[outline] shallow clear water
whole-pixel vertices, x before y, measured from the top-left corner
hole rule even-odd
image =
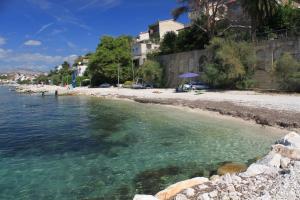
[[[99,200],[132,199],[134,193],[155,193],[169,184],[195,176],[208,176],[213,173],[222,162],[233,161],[245,163],[249,160],[266,153],[271,145],[280,135],[272,133],[268,129],[232,120],[217,119],[197,113],[166,107],[133,103],[122,101],[103,100],[87,97],[47,97],[22,95],[11,92],[6,88],[0,88],[0,199],[12,200],[39,199],[55,199],[59,200],[88,199]]]

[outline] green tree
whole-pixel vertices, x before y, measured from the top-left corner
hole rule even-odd
[[[162,54],[170,54],[175,53],[177,49],[176,50],[176,45],[177,35],[174,31],[166,33],[161,43],[160,48]]]
[[[274,30],[287,29],[295,35],[299,35],[299,30],[297,30],[300,26],[300,9],[296,8],[294,8],[290,1],[290,3],[289,4],[281,5],[279,6],[275,15],[271,18],[270,19],[268,23],[268,27]]]
[[[163,71],[159,63],[155,61],[149,60],[148,60],[138,69],[137,74],[140,77],[147,83],[151,83],[157,86],[161,86]]]
[[[244,42],[237,42],[229,40],[218,38],[214,38],[208,48],[212,55],[212,59],[204,66],[204,73],[202,77],[204,81],[213,87],[220,88],[234,88],[243,89],[251,86],[254,83],[251,79],[254,73],[256,62],[256,55],[254,47],[250,43]]]
[[[37,77],[34,82],[38,84],[45,83],[43,84],[48,84],[49,82],[49,77],[44,75],[41,75]]]
[[[173,14],[174,19],[176,19],[183,14],[188,13],[198,13],[199,17],[195,17],[202,22],[200,23],[195,23],[197,27],[205,33],[207,34],[208,38],[212,38],[216,35],[218,26],[221,22],[222,24],[225,19],[226,21],[226,17],[224,14],[224,7],[225,7],[228,0],[177,0],[180,5],[180,6],[172,11],[172,16]],[[198,20],[193,20],[196,21]]]
[[[122,36],[115,38],[109,36],[105,36],[101,38],[100,44],[99,44],[95,53],[91,55],[88,70],[92,79],[92,83],[94,86],[101,83],[105,82],[112,83],[117,83],[118,77],[118,72],[119,70],[120,80],[121,81],[129,80],[132,75],[131,51],[131,38],[127,36]]]
[[[200,29],[194,24],[190,28],[180,31],[177,38],[176,42],[176,46],[177,52],[189,51],[194,50],[204,49],[207,44],[209,43],[209,39],[207,34]],[[194,22],[197,23],[199,22]]]
[[[295,59],[288,53],[284,53],[279,59],[276,63],[274,72],[280,85],[280,88],[289,91],[293,91],[300,92],[300,63]]]
[[[256,38],[256,32],[259,27],[262,26],[266,25],[267,21],[273,16],[275,15],[277,9],[279,4],[278,4],[277,0],[240,0],[242,8],[243,8],[246,13],[250,16],[251,20],[251,29],[252,39],[255,40]]]

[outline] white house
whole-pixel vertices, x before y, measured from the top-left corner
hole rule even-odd
[[[145,62],[147,58],[147,54],[152,53],[159,50],[160,45],[159,44],[161,40],[162,40],[166,33],[170,32],[174,31],[172,32],[178,33],[178,31],[184,28],[184,24],[177,22],[173,20],[166,20],[162,21],[158,21],[158,22],[154,24],[149,26],[149,31],[147,32],[141,32],[136,38],[132,46],[133,61],[135,65],[135,66],[139,66],[143,64]]]
[[[172,19],[169,20],[159,21],[149,26],[149,35],[151,40],[159,42],[163,39],[166,33],[170,32],[174,32],[177,34],[178,34],[178,30],[184,29],[185,25]]]
[[[84,74],[86,71],[88,67],[88,65],[80,62],[78,63],[79,65],[77,67],[77,75],[81,77],[85,75]]]

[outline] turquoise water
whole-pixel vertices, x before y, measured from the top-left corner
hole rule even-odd
[[[272,133],[268,129],[231,120],[223,120],[192,112],[161,106],[140,104],[122,101],[103,100],[89,97],[47,97],[23,95],[8,91],[5,87],[0,88],[0,199],[10,200],[43,199],[72,200],[76,199],[89,200],[98,200],[131,199],[135,193],[146,193],[153,194],[174,182],[197,176],[208,176],[214,173],[221,162],[232,161],[245,163],[250,159],[265,154],[273,142],[281,135]]]

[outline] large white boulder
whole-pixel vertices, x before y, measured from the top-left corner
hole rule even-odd
[[[250,177],[255,176],[261,174],[272,174],[277,172],[274,169],[274,168],[264,165],[260,164],[253,163],[255,164],[250,165],[250,167],[248,168],[246,172],[240,174],[240,176],[245,177]]]
[[[275,152],[276,151],[272,151],[262,159],[256,163],[259,163],[257,164],[267,165],[267,166],[279,168],[280,167],[280,163],[282,156],[280,154]]]
[[[277,144],[281,144],[285,146],[289,146],[295,148],[300,148],[300,135],[295,132],[291,132],[288,134],[283,138],[281,140],[277,141]]]

